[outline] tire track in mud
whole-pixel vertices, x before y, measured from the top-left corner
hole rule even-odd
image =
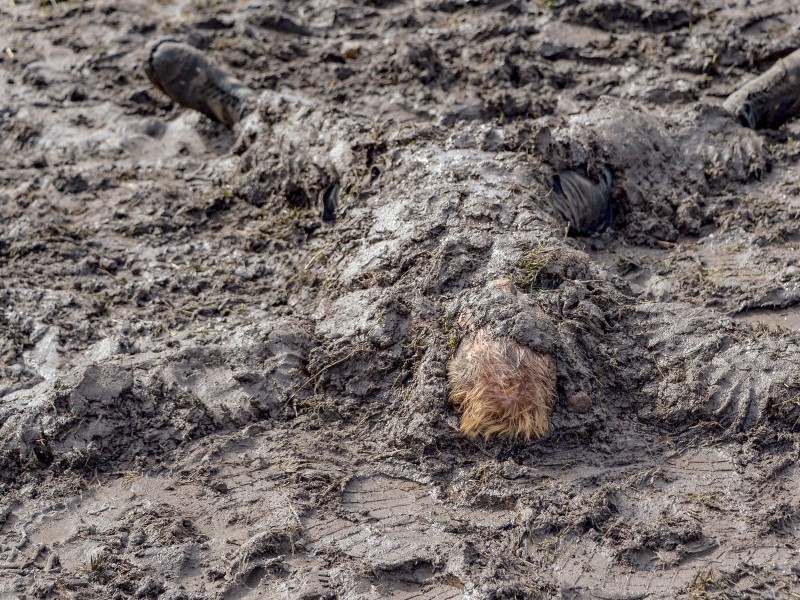
[[[591,255],[628,280],[634,293],[650,305],[646,310],[645,343],[660,373],[662,402],[676,406],[667,388],[682,389],[688,401],[689,414],[700,416],[709,426],[733,432],[750,430],[763,424],[777,407],[795,407],[794,395],[799,381],[794,354],[793,332],[798,330],[793,308],[796,303],[794,233],[780,224],[793,220],[797,202],[795,196],[782,191],[795,185],[797,173],[791,168],[745,183],[746,193],[739,202],[726,194],[704,200],[710,211],[721,211],[720,205],[732,205],[735,217],[729,213],[718,228],[703,227],[700,237],[681,237],[673,243],[663,244],[661,249],[636,249],[612,240],[608,248],[594,251]],[[676,318],[674,308],[679,301],[696,308],[687,311],[685,320]],[[714,324],[705,324],[696,307],[711,308],[705,316],[721,313]],[[780,409],[781,416],[772,422],[792,424],[799,415]]]
[[[784,544],[781,534],[766,536],[762,543],[753,543],[751,532],[752,523],[762,509],[758,498],[751,495],[733,456],[724,450],[698,448],[681,451],[657,461],[659,466],[644,479],[614,495],[613,502],[619,517],[610,524],[603,538],[613,540],[611,556],[599,540],[560,541],[550,549],[560,557],[556,562],[564,592],[579,593],[593,589],[606,589],[620,578],[624,578],[626,594],[632,596],[667,596],[675,589],[703,589],[703,576],[712,581],[722,573],[734,574],[728,582],[730,592],[747,590],[752,581],[748,578],[746,565],[788,565],[795,559],[796,551]],[[649,519],[641,520],[647,512],[657,516],[656,521],[663,520],[656,536]],[[796,474],[787,474],[784,484],[794,485]],[[631,541],[623,532],[629,529],[633,535]],[[657,536],[674,536],[670,542]],[[788,589],[779,585],[775,590]],[[651,490],[659,490],[654,497]]]
[[[449,518],[444,508],[436,505],[430,497],[430,491],[424,486],[407,480],[382,476],[356,478],[349,481],[342,492],[341,507],[349,515],[347,519],[322,520],[312,515],[305,523],[305,536],[318,551],[338,551],[363,562],[365,568],[375,572],[382,593],[394,598],[429,600],[461,597],[461,591],[457,588],[432,582],[443,577],[434,575],[451,548],[458,545],[458,539],[441,530]]]
[[[721,319],[711,326],[704,319],[702,309],[688,309],[686,320],[677,320],[671,310],[662,304],[645,307],[650,332],[647,347],[661,375],[661,381],[652,385],[659,398],[659,415],[670,420],[682,419],[689,415],[700,419],[703,425],[732,433],[750,430],[769,423],[782,423],[791,426],[793,404],[792,400],[800,383],[795,348],[780,336],[774,338],[761,336],[729,319]],[[776,411],[779,406],[786,406],[790,409],[785,417],[778,417]]]

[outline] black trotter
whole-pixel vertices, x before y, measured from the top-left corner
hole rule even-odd
[[[763,127],[772,128],[778,127],[793,117],[800,115],[800,49],[779,61],[763,74],[749,82],[728,97],[722,106],[735,117],[740,124],[754,129]]]
[[[151,49],[145,69],[147,75],[151,82],[174,101],[182,106],[196,110],[228,126],[232,126],[242,118],[246,109],[244,100],[251,94],[246,87],[210,61],[199,51],[174,39],[169,38],[157,42]]]
[[[553,205],[569,224],[570,232],[580,235],[589,235],[600,230],[611,222],[610,189],[613,182],[613,175],[608,167],[603,167],[601,180],[596,183],[573,171],[565,171],[555,176],[553,186]]]

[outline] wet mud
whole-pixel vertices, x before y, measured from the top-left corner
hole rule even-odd
[[[799,121],[760,131],[743,127],[721,107],[731,93],[800,46],[800,13],[791,1],[682,2],[405,0],[270,2],[220,0],[43,2],[17,0],[0,4],[0,596],[4,598],[395,598],[785,598],[798,594],[800,406]],[[478,328],[554,358],[558,382],[547,434],[539,440],[465,438],[448,400],[447,367],[466,335]],[[256,92],[252,110],[233,130],[174,104],[148,82],[144,69],[151,44],[165,35],[187,40]],[[598,234],[577,237],[554,202],[553,186],[567,172],[610,185],[610,220]],[[494,281],[511,279],[516,293],[498,294]]]

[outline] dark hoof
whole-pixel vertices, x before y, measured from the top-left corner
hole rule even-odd
[[[749,128],[776,128],[796,116],[800,115],[800,49],[779,61],[763,74],[749,82],[728,97],[722,106],[736,118],[739,123]]]
[[[338,183],[335,183],[328,186],[322,193],[322,206],[323,204],[322,220],[326,222],[331,222],[335,220],[336,205],[339,197],[340,187]]]
[[[174,101],[182,106],[196,110],[221,123],[231,126],[240,121],[246,111],[244,100],[250,93],[248,89],[206,58],[201,52],[190,46],[171,39],[166,39],[156,43],[152,48],[145,69],[147,75],[151,82]]]
[[[553,187],[553,204],[563,218],[569,223],[569,233],[577,235],[589,235],[602,229],[609,224],[611,219],[610,190],[613,180],[613,175],[608,167],[603,167],[602,178],[597,184],[573,171],[565,171],[555,176]]]

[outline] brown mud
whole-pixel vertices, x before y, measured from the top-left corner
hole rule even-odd
[[[0,10],[0,598],[415,598],[787,598],[799,594],[800,454],[800,234],[800,121],[762,132],[742,128],[719,107],[728,93],[800,45],[800,12],[791,0],[626,1],[318,0],[301,3],[221,0],[42,2],[10,0]],[[447,404],[446,367],[463,333],[458,322],[465,313],[473,323],[556,358],[558,391],[549,434],[539,441],[471,441],[458,433],[458,417]],[[142,67],[150,43],[167,34],[191,41],[260,94],[257,108],[233,131],[174,105],[146,81]],[[568,238],[549,197],[554,174],[569,168],[597,181],[605,164],[614,172],[611,227],[591,238]],[[511,276],[519,291],[500,300],[487,283]],[[321,219],[325,198],[337,198],[335,222]]]

